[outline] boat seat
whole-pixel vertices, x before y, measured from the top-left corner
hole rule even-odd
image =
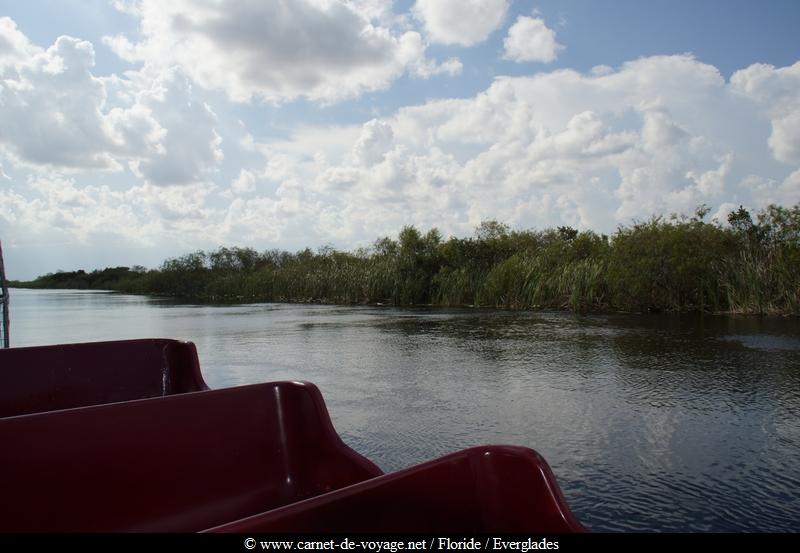
[[[312,383],[276,382],[48,412],[0,419],[0,531],[27,532],[100,532],[117,531],[176,532],[199,531],[317,495],[380,475],[381,469],[345,445],[334,430],[320,392]]]
[[[304,533],[424,533],[436,535],[497,532],[512,533],[561,533],[586,531],[570,510],[546,461],[533,450],[515,446],[485,446],[468,449],[300,502],[214,528],[210,532],[233,532],[249,534],[281,532]]]
[[[196,349],[193,343],[166,339],[131,340],[0,349],[0,417],[6,417],[76,407],[198,391],[208,389],[200,370]]]

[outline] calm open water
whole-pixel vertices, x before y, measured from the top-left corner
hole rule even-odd
[[[310,380],[321,388],[337,430],[348,444],[390,472],[468,446],[491,443],[523,445],[536,449],[548,460],[572,509],[583,523],[595,531],[799,531],[800,521],[800,324],[797,320],[710,316],[577,315],[558,312],[522,312],[264,304],[226,306],[186,305],[158,299],[99,292],[11,290],[11,329],[13,346],[149,337],[179,338],[196,342],[206,382],[213,388],[283,379]]]

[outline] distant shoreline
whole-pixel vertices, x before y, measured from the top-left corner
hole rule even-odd
[[[396,239],[379,238],[370,249],[347,252],[324,248],[293,253],[276,250],[258,252],[251,248],[223,247],[211,252],[198,251],[164,261],[159,269],[116,267],[93,271],[56,272],[30,281],[9,281],[12,287],[39,289],[96,289],[211,303],[277,302],[318,304],[496,308],[523,310],[568,310],[576,312],[689,312],[800,316],[800,203],[792,208],[769,206],[754,219],[743,207],[730,215],[727,226],[702,221],[708,210],[701,206],[694,217],[659,217],[621,227],[611,236],[564,227],[539,231],[514,231],[494,220],[479,225],[474,237],[443,239],[436,228],[424,234],[411,225],[404,228]]]
[[[670,310],[630,311],[605,308],[595,308],[590,310],[576,311],[567,307],[514,307],[466,304],[410,304],[404,305],[378,302],[370,303],[337,303],[323,300],[309,299],[265,299],[256,297],[246,298],[210,298],[175,296],[158,293],[137,292],[92,288],[47,288],[25,285],[31,282],[9,281],[9,288],[24,290],[52,290],[86,292],[104,292],[112,294],[124,294],[163,299],[183,303],[224,306],[229,305],[243,305],[261,303],[268,303],[292,305],[309,305],[355,307],[361,306],[406,309],[445,309],[521,311],[536,312],[573,312],[581,314],[653,315],[657,314],[684,315],[732,316],[753,317],[774,317],[779,318],[800,317],[798,313],[729,311],[721,310],[714,311],[686,310]]]

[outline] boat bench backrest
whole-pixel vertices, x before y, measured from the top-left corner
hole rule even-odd
[[[382,474],[379,468],[346,446],[336,434],[318,389],[309,383],[277,382],[0,419],[0,531],[31,532],[151,531],[198,531],[345,486]]]
[[[193,343],[166,339],[133,340],[15,348],[0,350],[0,418],[10,416],[204,390],[208,388],[201,375],[196,349]]]
[[[389,474],[320,496],[211,529],[212,532],[264,533],[281,532],[308,533],[425,533],[437,535],[496,532],[511,533],[545,533],[584,532],[584,528],[571,512],[546,461],[534,451],[526,448],[509,446],[484,446],[465,450],[394,473]]]

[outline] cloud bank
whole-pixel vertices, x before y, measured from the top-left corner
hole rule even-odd
[[[99,251],[104,263],[151,263],[189,250],[231,244],[292,249],[331,243],[347,248],[369,245],[377,236],[396,234],[405,224],[440,228],[444,234],[468,235],[484,219],[498,219],[520,228],[566,225],[609,232],[632,219],[673,212],[689,213],[702,202],[720,219],[741,203],[754,210],[769,203],[796,204],[800,199],[800,62],[783,68],[756,63],[725,79],[716,68],[689,55],[653,56],[583,72],[568,69],[542,70],[523,77],[497,76],[483,91],[460,98],[438,97],[364,118],[356,124],[295,124],[280,138],[259,137],[225,99],[289,101],[292,97],[316,98],[320,104],[389,84],[401,72],[433,73],[446,66],[425,58],[425,39],[382,3],[364,0],[356,12],[354,2],[240,3],[232,13],[222,13],[215,2],[183,19],[177,10],[161,12],[150,2],[128,2],[124,7],[142,21],[142,42],[125,44],[121,37],[105,41],[119,53],[143,62],[120,74],[96,75],[95,44],[63,35],[47,46],[33,44],[8,17],[0,19],[0,234],[10,250],[42,251],[54,243],[64,252]],[[296,48],[308,48],[311,64],[291,66],[297,51],[256,68],[259,54],[276,55],[269,35],[260,46],[246,25],[269,16],[279,21],[273,32],[287,34]],[[554,36],[549,50],[536,47],[542,62],[559,52]],[[523,20],[542,32],[538,19],[521,17],[509,27],[508,38]],[[174,41],[201,44],[200,53],[181,52]],[[413,42],[417,53],[397,63],[399,52]],[[230,60],[210,50],[229,43]],[[362,40],[358,53],[343,38]],[[131,259],[129,251],[146,252],[151,257]],[[506,3],[496,3],[497,14],[505,18]],[[464,33],[478,41],[487,30]],[[506,51],[532,52],[507,43]]]
[[[405,73],[424,78],[439,74],[457,74],[461,69],[460,61],[451,58],[441,65],[426,57],[426,46],[419,32],[411,30],[396,30],[393,25],[383,25],[380,20],[388,18],[386,10],[370,3],[321,0],[243,0],[214,2],[143,0],[123,8],[139,17],[143,41],[134,43],[124,35],[106,36],[103,41],[121,57],[132,62],[141,61],[153,66],[181,65],[195,82],[206,88],[222,90],[236,102],[258,101],[281,102],[303,97],[315,101],[334,102],[386,88]]]

